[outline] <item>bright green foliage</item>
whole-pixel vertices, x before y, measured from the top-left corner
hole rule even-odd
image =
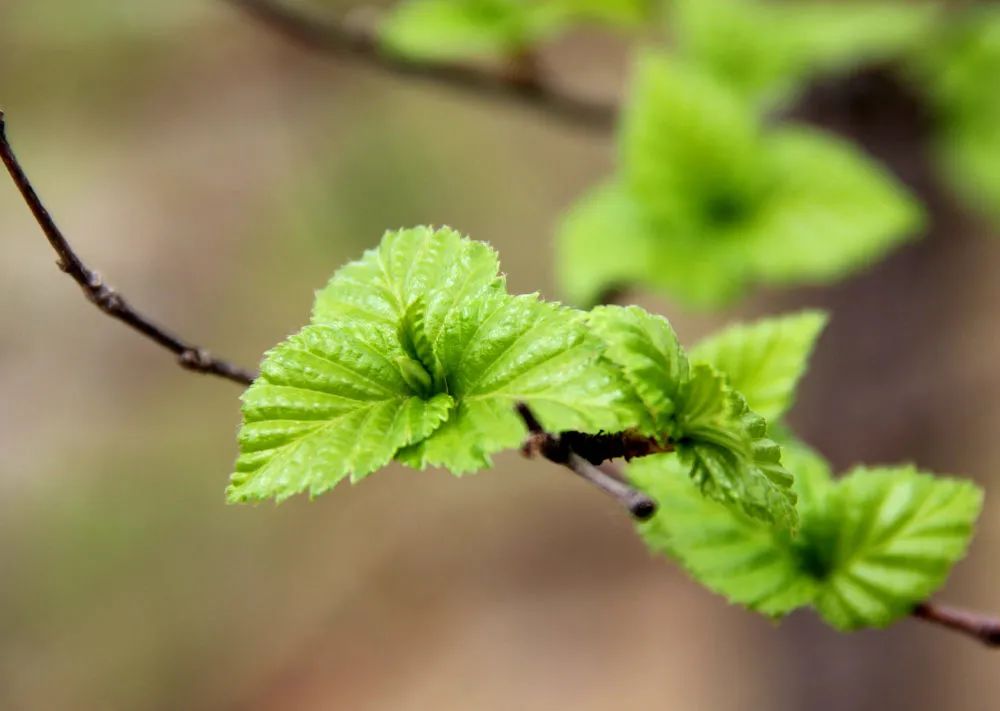
[[[967,9],[959,19],[943,30],[938,41],[923,51],[914,53],[917,80],[928,92],[937,112],[937,153],[947,176],[968,201],[1000,222],[1000,88],[1000,7],[984,5]]]
[[[527,296],[508,296],[493,250],[450,230],[421,227],[387,234],[380,246],[340,270],[317,296],[311,325],[268,352],[259,377],[245,393],[239,457],[228,496],[233,500],[281,499],[298,492],[321,493],[349,475],[356,481],[396,457],[413,466],[440,465],[459,473],[489,466],[491,453],[518,445],[525,431],[513,410],[515,401],[528,402],[548,429],[615,432],[633,423],[637,417],[627,402],[618,370],[600,358],[602,343],[587,333],[582,314]]]
[[[780,616],[805,605],[812,605],[832,626],[846,630],[864,627],[882,627],[905,615],[942,585],[951,567],[965,554],[981,504],[981,492],[975,485],[959,480],[933,477],[908,466],[872,469],[859,468],[838,481],[831,480],[827,463],[797,443],[786,450],[785,463],[795,475],[800,527],[795,536],[703,497],[676,463],[659,456],[634,461],[629,468],[630,479],[661,502],[657,515],[639,528],[648,545],[677,559],[698,581],[732,601],[771,616]]]
[[[646,0],[404,0],[381,26],[380,40],[388,51],[415,58],[441,60],[481,56],[514,56],[578,23],[585,22],[628,26],[636,24],[647,16],[650,3]]]
[[[669,322],[635,307],[606,306],[594,309],[589,320],[593,330],[608,345],[604,356],[620,368],[644,416],[638,428],[673,444],[678,455],[657,455],[661,457],[679,458],[685,470],[706,496],[739,507],[749,515],[787,527],[795,523],[794,497],[790,488],[793,479],[781,465],[779,447],[766,437],[766,425],[762,417],[748,410],[745,399],[728,384],[724,375],[704,363],[690,368]]]
[[[671,0],[670,27],[681,55],[706,68],[731,86],[744,101],[770,105],[789,99],[805,80],[822,73],[843,72],[853,67],[893,58],[918,45],[933,27],[940,9],[932,2],[845,0],[811,2],[772,0]]]
[[[910,236],[922,223],[922,209],[892,177],[843,140],[803,127],[763,129],[754,113],[726,86],[698,68],[649,53],[638,64],[631,103],[626,108],[622,132],[620,177],[591,195],[572,212],[559,235],[559,256],[575,265],[562,271],[564,289],[579,301],[591,301],[604,289],[627,281],[663,291],[694,305],[717,306],[733,297],[752,281],[775,284],[828,282],[867,265]],[[630,265],[625,260],[633,255],[647,257]]]
[[[771,422],[779,421],[792,404],[797,385],[806,368],[816,341],[827,321],[827,315],[817,311],[805,311],[800,313],[765,319],[749,324],[739,324],[723,330],[696,345],[690,352],[691,361],[707,362],[725,373],[731,386],[745,397],[750,408]]]

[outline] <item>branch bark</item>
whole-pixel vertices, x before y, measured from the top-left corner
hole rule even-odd
[[[100,274],[86,266],[73,249],[45,207],[19,163],[7,138],[4,112],[0,111],[0,156],[14,183],[58,257],[57,265],[79,285],[87,299],[105,314],[124,323],[175,355],[179,364],[188,370],[222,377],[247,386],[257,377],[255,373],[213,356],[206,350],[177,336],[134,309],[122,295],[104,281]]]
[[[350,60],[390,73],[431,82],[443,86],[475,93],[488,98],[513,102],[543,112],[567,123],[605,134],[613,128],[618,112],[616,105],[580,96],[546,82],[534,70],[527,78],[523,72],[454,63],[424,62],[402,58],[382,51],[375,31],[345,24],[321,21],[273,0],[224,0],[260,23],[300,45],[332,56]]]
[[[517,403],[516,410],[531,434],[522,448],[523,454],[528,457],[539,455],[554,463],[565,467],[617,500],[638,520],[646,520],[655,514],[658,505],[650,497],[627,484],[620,476],[615,476],[601,470],[593,463],[575,451],[569,444],[570,438],[546,432],[530,408],[525,403]]]
[[[913,617],[971,637],[989,647],[1000,647],[1000,619],[990,617],[977,613],[948,606],[926,602],[917,606],[912,613]]]

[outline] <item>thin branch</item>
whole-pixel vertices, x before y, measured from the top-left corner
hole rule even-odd
[[[58,257],[57,265],[79,285],[87,298],[105,314],[124,323],[177,356],[180,365],[189,370],[219,376],[247,386],[257,377],[255,373],[214,357],[208,351],[186,341],[164,329],[137,311],[96,272],[89,269],[75,252],[44,206],[19,163],[7,138],[4,113],[0,110],[0,156],[12,179]]]
[[[574,451],[563,437],[546,432],[528,406],[523,403],[517,403],[516,410],[531,434],[522,449],[525,456],[540,455],[552,462],[564,466],[617,500],[637,519],[644,520],[655,514],[657,505],[651,498],[627,484],[622,479],[611,476]]]
[[[506,71],[466,64],[428,62],[406,59],[385,52],[381,49],[376,33],[372,30],[319,20],[274,0],[225,0],[230,4],[241,10],[261,23],[298,44],[339,58],[352,60],[387,72],[424,80],[444,86],[476,93],[485,97],[519,103],[580,127],[601,132],[608,132],[614,125],[618,111],[615,105],[577,95],[543,81],[536,72]]]
[[[917,606],[911,614],[915,618],[950,629],[973,638],[990,647],[1000,647],[1000,619],[988,617],[982,614],[942,605],[926,602]]]

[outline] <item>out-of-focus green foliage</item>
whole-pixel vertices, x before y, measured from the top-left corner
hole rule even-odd
[[[790,99],[807,79],[822,73],[843,72],[861,64],[893,58],[919,44],[932,28],[941,10],[932,2],[893,2],[860,0],[809,2],[793,2],[778,0],[671,0],[668,24],[680,54],[728,83],[744,100],[768,107]]]
[[[560,280],[567,295],[575,302],[592,302],[603,290],[623,282],[640,284],[669,294],[696,306],[716,306],[730,299],[752,282],[779,284],[827,282],[864,267],[913,234],[922,225],[922,210],[897,181],[849,144],[821,132],[800,127],[765,128],[738,95],[701,68],[651,52],[639,61],[622,131],[620,176],[585,197],[566,219],[559,236]]]
[[[940,164],[947,177],[968,202],[1000,222],[1000,8],[986,4],[970,8],[943,26],[932,44],[913,53],[915,79],[927,93],[936,112],[936,150]]]
[[[965,554],[982,501],[981,491],[970,482],[930,476],[910,466],[869,468],[859,467],[840,480],[832,480],[829,466],[819,455],[788,436],[782,461],[794,477],[798,531],[768,526],[740,511],[702,496],[678,460],[660,455],[634,460],[628,468],[629,479],[660,501],[659,512],[639,529],[649,546],[678,560],[699,582],[733,601],[770,616],[779,616],[811,604],[828,623],[841,630],[885,626],[909,612],[942,584],[952,566]],[[789,375],[795,379],[804,369],[821,322],[814,313],[729,329],[707,341],[699,355],[731,374],[732,383],[758,383],[770,376],[777,391],[785,391]],[[763,342],[775,345],[762,351]]]
[[[635,26],[648,16],[652,5],[648,0],[404,0],[381,26],[380,34],[383,45],[389,51],[417,58],[442,60],[481,56],[513,56],[577,24],[588,23],[618,26]]]

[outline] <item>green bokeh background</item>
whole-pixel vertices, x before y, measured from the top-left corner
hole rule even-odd
[[[559,468],[505,454],[494,471],[458,480],[442,472],[414,472],[396,467],[319,499],[253,507],[226,506],[223,491],[235,450],[239,387],[178,369],[165,353],[98,313],[53,265],[53,256],[9,182],[0,184],[0,709],[696,709],[707,711],[822,709],[987,710],[1000,692],[999,657],[962,638],[908,620],[886,631],[839,635],[803,612],[776,626],[698,589],[675,566],[648,555],[620,510]],[[120,0],[6,0],[0,4],[0,98],[19,157],[80,253],[144,311],[218,353],[247,364],[306,320],[313,293],[340,264],[377,242],[384,229],[421,223],[449,224],[499,248],[512,291],[538,290],[553,298],[552,234],[562,210],[613,166],[613,142],[532,112],[388,76],[302,51],[255,25],[219,0],[131,3]],[[986,510],[969,559],[957,568],[941,599],[1000,612],[995,558],[1000,552],[1000,437],[1000,342],[995,325],[1000,302],[1000,240],[937,188],[899,143],[905,130],[872,122],[863,111],[840,112],[822,92],[802,104],[809,118],[859,136],[929,200],[936,225],[931,235],[856,278],[832,288],[756,294],[736,308],[710,317],[642,297],[641,303],[668,315],[686,343],[731,320],[806,306],[832,308],[833,317],[792,420],[834,463],[915,461],[920,467],[970,476],[987,488]],[[565,83],[609,100],[619,93],[627,62],[622,43],[584,33],[562,40],[546,54],[546,65]]]

